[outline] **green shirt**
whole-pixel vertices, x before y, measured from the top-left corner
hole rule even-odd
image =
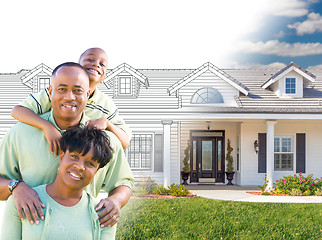
[[[0,145],[0,175],[8,179],[16,179],[24,181],[31,187],[35,187],[39,185],[51,183],[55,180],[60,159],[50,152],[49,145],[41,129],[19,122],[9,130],[3,139]],[[125,156],[124,151],[120,142],[116,136],[112,132],[106,131],[110,139],[110,144],[114,151],[112,158],[108,164],[103,168],[99,169],[91,183],[84,189],[95,198],[101,189],[107,191],[108,193],[118,186],[124,186],[133,187],[134,179],[130,168]],[[55,122],[51,111],[39,116],[49,121],[59,130]],[[83,114],[81,121],[83,124],[89,119]]]
[[[61,205],[51,198],[46,191],[46,185],[42,185],[34,188],[42,201],[46,206],[44,210],[45,216],[45,221],[40,221],[39,225],[29,223],[26,217],[22,221],[20,218],[13,199],[10,195],[4,213],[1,234],[1,239],[20,240],[20,239],[33,240],[43,239],[44,240],[56,239],[63,240],[70,240],[75,239],[84,240],[115,239],[116,225],[112,227],[107,227],[101,228],[99,225],[98,216],[95,211],[95,207],[98,202],[84,191],[82,197],[78,203],[72,207],[68,207]]]
[[[107,95],[102,92],[98,89],[96,89],[93,95],[88,99],[86,108],[84,109],[86,116],[91,119],[106,118],[110,121],[116,126],[120,128],[127,133],[127,134],[131,140],[132,133],[129,127],[127,126],[122,117],[120,117],[118,113],[118,109],[111,98]],[[38,93],[34,93],[29,95],[20,105],[26,107],[30,109],[37,114],[42,114],[51,110],[51,102],[49,97],[48,88]]]

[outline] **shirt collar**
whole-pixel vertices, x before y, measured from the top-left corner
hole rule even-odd
[[[88,104],[96,104],[98,102],[100,94],[100,91],[96,88],[93,94],[87,101]]]
[[[51,110],[49,118],[49,121],[62,133],[66,131],[67,130],[61,130],[56,123],[53,115],[53,110]],[[88,120],[84,113],[84,112],[83,110],[81,121],[80,119],[80,125],[81,123],[84,127],[87,120]]]

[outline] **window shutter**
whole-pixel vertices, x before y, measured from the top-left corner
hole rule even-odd
[[[163,172],[163,139],[162,134],[155,134],[154,139],[154,171],[157,172]]]
[[[297,133],[296,136],[296,173],[303,172],[301,173],[305,173],[305,165],[306,159],[305,154],[306,156],[305,147],[305,133]]]
[[[267,156],[266,151],[267,151],[266,140],[266,133],[258,133],[258,142],[259,146],[258,159],[258,173],[266,173],[266,160]]]

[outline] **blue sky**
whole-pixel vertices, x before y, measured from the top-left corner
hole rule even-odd
[[[281,0],[280,3],[284,2],[285,6],[276,7],[277,10],[271,9],[263,19],[261,28],[256,32],[243,36],[240,42],[244,42],[243,47],[237,48],[236,53],[233,57],[237,59],[243,59],[245,65],[268,65],[274,63],[276,66],[290,63],[292,61],[305,68],[317,67],[322,69],[322,5],[321,1],[285,1]]]
[[[65,61],[77,61],[80,54],[89,47],[101,47],[109,54],[109,68],[113,68],[125,62],[135,68],[197,68],[206,62],[210,62],[221,68],[269,68],[280,69],[292,61],[305,68],[317,67],[322,68],[322,2],[318,0],[207,0],[95,0],[47,0],[17,0],[13,1],[1,1],[0,29],[1,33],[0,46],[0,73],[16,72],[24,68],[30,70],[42,62],[52,68]]]

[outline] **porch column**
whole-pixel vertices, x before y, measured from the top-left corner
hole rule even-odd
[[[174,122],[170,120],[162,120],[163,128],[163,169],[164,179],[163,183],[165,188],[170,185],[170,161],[171,141],[171,124]]]
[[[273,187],[273,183],[274,165],[274,125],[278,122],[274,121],[267,121],[267,141],[266,139],[267,145],[267,177],[268,183],[266,191],[267,190],[271,190]]]

